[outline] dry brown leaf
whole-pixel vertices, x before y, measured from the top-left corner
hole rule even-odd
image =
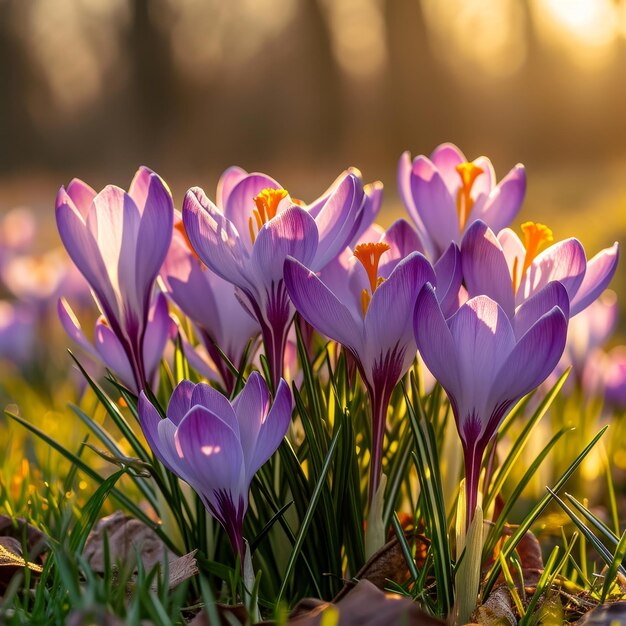
[[[172,589],[199,573],[199,571],[195,557],[197,550],[175,559],[168,564],[168,588]],[[158,583],[154,582],[152,587],[156,589]]]
[[[501,585],[493,590],[485,602],[474,611],[471,618],[475,622],[484,626],[516,626],[517,620],[513,608],[513,603],[509,591],[505,585]]]
[[[626,624],[626,602],[614,602],[616,603],[601,604],[587,613],[580,619],[576,622],[576,626],[609,626]]]
[[[177,558],[164,544],[155,531],[142,522],[119,511],[99,520],[87,538],[84,550],[84,555],[95,572],[104,573],[104,536],[107,534],[111,564],[118,562],[128,566],[136,563],[138,554],[146,570],[152,569],[157,563],[172,562]]]
[[[319,626],[325,613],[331,611],[337,614],[337,626],[390,626],[396,624],[403,624],[407,626],[441,626],[446,623],[431,616],[422,611],[417,604],[408,598],[393,594],[383,592],[372,583],[366,580],[362,580],[337,603],[321,603],[310,610],[290,617],[287,622],[288,626]]]
[[[14,575],[25,567],[35,574],[41,574],[44,560],[41,552],[46,547],[47,537],[40,531],[31,526],[22,520],[13,520],[6,516],[0,516],[0,592],[4,591]],[[24,539],[28,552],[27,556],[23,554],[23,543]]]
[[[377,551],[357,573],[354,577],[357,581],[366,580],[370,582],[380,589],[384,589],[392,581],[402,584],[408,580],[410,575],[398,537],[394,537]],[[407,541],[416,546],[416,563],[418,568],[423,567],[430,542],[424,535],[413,532],[406,535]],[[348,582],[334,599],[336,603],[354,587],[354,583]]]

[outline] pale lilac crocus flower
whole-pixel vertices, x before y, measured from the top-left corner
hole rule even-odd
[[[519,307],[511,319],[498,303],[486,296],[479,296],[466,301],[453,316],[446,320],[431,285],[426,285],[418,296],[414,316],[414,327],[416,343],[424,362],[448,395],[464,450],[467,526],[472,521],[478,498],[478,485],[482,460],[486,447],[515,403],[543,382],[557,364],[565,346],[569,304],[566,290],[559,282],[551,282]]]
[[[525,243],[510,229],[503,229],[497,236],[483,221],[477,221],[469,228],[462,241],[461,254],[465,285],[470,297],[484,294],[497,301],[510,318],[514,314],[515,308],[539,291],[551,281],[558,280],[566,288],[570,302],[570,317],[577,315],[599,296],[609,284],[617,267],[619,248],[618,243],[601,251],[588,261],[582,244],[574,237],[546,246],[553,241],[552,231],[545,225],[532,222],[522,223]]]
[[[291,420],[292,398],[288,385],[281,379],[272,404],[266,383],[257,372],[252,372],[243,389],[232,402],[216,390],[203,383],[195,385],[187,380],[182,381],[173,392],[167,410],[167,417],[162,420],[157,410],[142,392],[139,401],[139,416],[141,427],[154,454],[167,468],[188,483],[199,495],[208,511],[221,523],[227,533],[234,551],[244,561],[243,520],[247,509],[249,487],[255,474],[277,449],[284,437]]]
[[[510,224],[520,210],[526,190],[526,180],[524,166],[518,163],[498,184],[490,159],[481,156],[470,162],[456,146],[450,143],[445,143],[438,146],[429,157],[420,154],[411,162],[410,152],[403,153],[399,162],[397,178],[399,191],[404,204],[416,227],[430,259],[436,261],[446,250],[450,242],[459,243],[464,232],[476,219],[481,219],[497,232]]]
[[[196,327],[198,336],[206,353],[227,391],[231,391],[234,383],[233,374],[226,365],[216,346],[225,354],[234,366],[238,368],[246,364],[241,362],[247,345],[261,331],[258,322],[245,310],[235,294],[235,287],[207,268],[200,260],[193,250],[185,232],[182,220],[177,219],[171,244],[160,274],[167,288],[167,293],[184,314],[192,320]],[[209,373],[201,365],[203,375]],[[185,354],[190,355],[189,351],[190,345]]]
[[[66,333],[91,357],[97,362],[101,362],[117,376],[133,393],[138,394],[141,389],[137,385],[133,362],[131,362],[123,344],[112,330],[103,315],[96,322],[93,338],[93,345],[86,337],[77,318],[65,299],[59,299],[57,309],[59,318]],[[176,325],[169,315],[167,300],[163,294],[158,294],[149,312],[144,334],[144,349],[142,353],[142,370],[146,377],[146,382],[155,390],[158,384],[159,368],[167,342],[176,335]]]
[[[201,261],[217,274],[237,287],[241,301],[258,322],[270,371],[272,385],[276,387],[282,371],[286,338],[294,312],[283,281],[283,261],[289,255],[319,270],[335,258],[352,238],[358,228],[367,199],[359,177],[347,172],[321,201],[308,206],[300,206],[292,201],[287,191],[273,179],[263,174],[249,174],[231,167],[223,176],[218,187],[217,206],[211,202],[199,187],[187,191],[183,207],[183,222],[190,241]]]
[[[345,266],[335,265],[332,272],[324,270],[321,279],[314,271],[295,259],[289,257],[285,263],[285,281],[291,298],[299,314],[320,333],[340,343],[353,354],[369,395],[372,413],[372,443],[370,473],[370,503],[376,493],[381,477],[383,444],[387,410],[393,389],[415,359],[416,348],[411,323],[411,316],[417,295],[424,283],[436,281],[435,271],[423,255],[413,251],[419,240],[407,222],[399,220],[378,241],[358,244],[350,257],[344,253]],[[441,298],[446,301],[449,293],[458,293],[461,278],[458,251],[453,244],[450,253],[457,258],[456,269],[447,282],[442,279]]]
[[[67,189],[60,187],[56,202],[56,217],[59,234],[68,253],[89,284],[110,332],[116,337],[130,364],[133,382],[132,387],[137,390],[144,388],[147,382],[144,352],[151,349],[146,342],[147,325],[155,281],[170,244],[172,235],[174,208],[169,190],[160,177],[145,167],[140,167],[132,180],[128,193],[111,184],[98,193],[85,183],[77,179],[72,180]]]

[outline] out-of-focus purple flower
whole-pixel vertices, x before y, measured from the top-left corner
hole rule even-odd
[[[211,202],[200,188],[192,188],[186,194],[183,209],[184,226],[190,241],[201,261],[217,274],[237,287],[242,301],[259,323],[273,386],[277,385],[282,369],[286,337],[294,311],[284,286],[283,263],[287,255],[319,270],[339,254],[357,231],[366,201],[360,178],[349,172],[333,185],[325,197],[307,206],[294,205],[285,189],[273,179],[263,174],[249,174],[232,167],[222,177],[218,185],[217,206]]]
[[[617,346],[607,353],[603,355],[602,364],[600,371],[600,386],[604,391],[604,397],[605,401],[611,408],[621,410],[626,409],[626,346]]]
[[[12,302],[5,300],[0,300],[0,359],[5,359],[16,365],[22,366],[33,361],[33,355],[35,346],[36,328],[35,330],[36,318],[35,312],[29,304]]]
[[[570,316],[575,316],[597,298],[608,285],[616,270],[619,250],[618,244],[603,250],[587,261],[583,245],[576,239],[572,238],[558,242],[541,251],[545,246],[553,241],[551,230],[545,225],[528,222],[521,225],[525,238],[524,244],[511,229],[503,229],[497,236],[483,221],[476,221],[468,230],[462,240],[461,252],[464,280],[470,297],[484,294],[497,301],[510,318],[514,314],[514,308],[541,290],[550,281],[560,281],[566,288],[570,302]]]
[[[57,195],[56,208],[57,227],[66,250],[91,287],[106,322],[108,331],[115,336],[131,367],[134,389],[144,389],[148,376],[144,369],[144,351],[152,350],[146,339],[149,312],[155,281],[170,244],[172,235],[174,210],[170,192],[160,177],[142,166],[135,175],[127,193],[118,187],[110,185],[98,193],[82,181],[73,179],[66,189],[62,187]]]
[[[236,296],[234,286],[204,266],[193,250],[186,235],[182,221],[177,221],[169,251],[161,270],[161,275],[167,287],[169,295],[175,303],[196,325],[202,344],[215,367],[226,389],[230,391],[234,382],[233,375],[214,346],[218,346],[236,367],[240,367],[244,352],[248,342],[260,332],[259,325],[244,308]]]
[[[64,299],[59,299],[58,304],[58,315],[63,327],[69,336],[85,350],[88,355],[105,364],[130,389],[137,394],[141,389],[137,385],[134,367],[123,344],[112,330],[104,316],[100,317],[95,326],[93,345],[87,339],[73,311]],[[169,315],[167,300],[163,294],[158,294],[149,313],[144,335],[144,344],[142,370],[145,374],[147,383],[156,388],[158,381],[159,366],[167,341],[175,336],[176,325]]]
[[[4,214],[0,220],[0,267],[2,267],[5,261],[16,254],[26,254],[30,252],[33,242],[36,230],[36,221],[32,211],[24,207],[17,207]]]
[[[417,299],[414,318],[415,338],[422,357],[449,397],[464,451],[466,484],[467,524],[472,520],[476,506],[481,463],[485,449],[513,405],[522,397],[538,386],[553,370],[563,351],[566,339],[569,302],[565,288],[559,282],[552,282],[520,306],[511,320],[498,303],[486,296],[479,296],[469,300],[447,321],[444,315],[431,285],[424,286]]]
[[[291,391],[282,379],[278,385],[274,400],[270,408],[270,397],[266,384],[257,372],[252,372],[240,394],[232,402],[213,388],[203,383],[197,385],[185,380],[176,387],[170,400],[166,419],[161,419],[159,413],[142,392],[139,401],[139,418],[144,433],[153,452],[166,467],[188,483],[199,495],[208,511],[222,524],[228,535],[235,553],[240,556],[243,564],[244,550],[242,527],[248,504],[248,495],[250,484],[256,472],[273,454],[283,439],[291,420],[292,402]]]
[[[321,278],[312,270],[293,258],[288,258],[285,264],[285,282],[294,305],[303,318],[322,334],[340,343],[353,354],[369,394],[372,410],[372,441],[370,483],[370,499],[375,494],[380,480],[383,442],[388,404],[394,387],[414,360],[416,348],[411,323],[411,317],[417,295],[426,282],[435,282],[435,272],[423,255],[411,251],[415,249],[417,236],[405,220],[399,220],[376,242],[358,244],[351,258],[346,253],[342,257],[345,264],[336,264],[322,272]],[[460,263],[456,263],[459,271],[454,273],[457,293],[460,284]],[[442,289],[442,299],[446,299],[447,293],[455,288],[446,284]],[[458,250],[454,245],[451,254],[455,251],[458,259]]]
[[[524,167],[519,163],[498,184],[490,159],[481,156],[470,162],[456,146],[450,143],[445,143],[438,146],[429,157],[420,154],[412,162],[409,151],[402,154],[398,168],[398,188],[406,208],[418,229],[418,233],[430,258],[435,261],[442,255],[451,242],[459,243],[464,232],[476,219],[481,219],[497,232],[511,223],[521,207],[525,194],[526,180]]]

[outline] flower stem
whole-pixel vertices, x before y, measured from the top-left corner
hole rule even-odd
[[[483,448],[478,448],[475,443],[471,448],[464,447],[465,471],[466,512],[466,530],[469,528],[474,516],[478,499],[478,491],[483,453]]]

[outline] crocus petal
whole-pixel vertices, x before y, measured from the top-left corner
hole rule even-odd
[[[461,383],[457,364],[456,349],[451,333],[439,305],[432,285],[428,284],[423,287],[418,296],[414,312],[413,325],[417,347],[427,367],[437,380],[457,404],[461,393]]]
[[[216,414],[222,420],[239,436],[239,425],[235,413],[231,404],[226,397],[215,389],[204,383],[198,383],[195,387],[192,393],[191,404],[192,408],[197,405],[199,405]]]
[[[362,235],[371,227],[379,212],[381,206],[383,193],[383,184],[379,181],[375,182],[364,186],[365,198],[362,211],[362,215],[358,227],[355,232],[349,245],[353,249],[361,240]]]
[[[255,371],[249,376],[243,389],[233,401],[232,405],[236,415],[239,426],[240,440],[247,469],[246,474],[250,480],[258,468],[252,468],[251,464],[254,454],[261,425],[265,419],[270,405],[270,398],[267,386],[259,373]]]
[[[463,278],[461,255],[460,251],[455,243],[451,243],[446,251],[437,262],[434,266],[437,287],[436,292],[443,313],[446,318],[450,317],[460,306],[459,293]]]
[[[251,480],[256,472],[274,453],[284,438],[290,423],[293,403],[290,389],[286,382],[281,379],[271,407],[268,413],[264,415],[258,433],[254,453],[248,463],[248,480]]]
[[[56,217],[59,234],[68,253],[74,263],[94,290],[103,307],[108,307],[115,318],[119,315],[117,300],[110,279],[95,238],[87,228],[79,212],[66,192],[61,188],[57,196],[56,209]]]
[[[347,174],[339,183],[326,200],[315,219],[319,238],[317,249],[313,263],[313,267],[320,269],[339,254],[351,240],[355,231],[355,224],[364,203],[365,197],[361,181],[353,174]]]
[[[534,324],[523,336],[502,364],[498,373],[494,380],[490,394],[494,402],[494,406],[508,400],[513,402],[525,395],[540,384],[554,369],[562,355],[565,344],[567,332],[567,320],[562,310],[558,307],[554,307]]]
[[[282,187],[276,180],[264,174],[252,173],[242,178],[232,189],[222,207],[224,216],[234,225],[241,237],[242,243],[248,251],[252,249],[252,243],[249,233],[249,220],[253,215],[256,206],[254,199],[263,189],[281,189]],[[279,207],[288,207],[291,203],[289,196],[280,201]]]
[[[269,221],[260,229],[253,248],[251,260],[251,265],[263,281],[267,285],[282,278],[282,266],[285,258],[290,255],[309,267],[315,256],[318,242],[316,223],[305,210],[297,206],[292,206]]]
[[[153,171],[145,166],[140,166],[136,172],[131,182],[128,193],[132,198],[138,208],[142,211],[146,204],[146,202],[149,192],[149,188],[151,184],[151,178],[154,173]]]
[[[459,222],[456,204],[438,170],[429,159],[419,155],[414,161],[411,177],[411,189],[416,208],[420,215],[425,228],[435,244],[438,258],[452,241],[458,242],[460,237]]]
[[[218,208],[223,211],[231,192],[235,185],[249,174],[243,169],[237,166],[231,166],[223,172],[218,181],[216,195],[216,203]]]
[[[581,243],[577,239],[571,238],[552,245],[536,257],[522,278],[517,293],[518,302],[526,299],[546,285],[550,281],[557,280],[564,285],[571,300],[577,292],[584,278],[586,267],[585,251]]]
[[[195,482],[203,487],[203,491],[211,491],[224,490],[236,498],[240,495],[246,499],[243,470],[244,466],[242,449],[237,435],[222,418],[203,406],[193,406],[181,422],[175,434],[175,441],[179,459],[183,460]],[[204,493],[208,497],[211,501],[212,493]]]
[[[110,370],[127,386],[135,393],[139,391],[135,379],[132,367],[127,354],[119,340],[113,331],[101,319],[96,325],[94,340],[96,349],[101,359]]]
[[[447,321],[456,347],[456,358],[460,379],[463,383],[463,397],[458,399],[460,406],[470,411],[475,410],[475,414],[480,420],[485,415],[491,384],[502,363],[515,346],[515,337],[508,317],[501,307],[493,300],[486,296],[477,296],[466,303]],[[463,430],[463,421],[470,415],[459,415],[459,433]]]
[[[176,387],[171,395],[167,409],[167,417],[177,426],[190,409],[192,405],[191,400],[195,386],[190,380],[182,380]]]
[[[292,258],[287,258],[284,265],[284,279],[291,299],[295,307],[305,320],[321,333],[357,351],[361,345],[362,322],[354,318],[349,310],[319,278],[315,273],[308,269],[300,262]]]
[[[515,334],[518,339],[522,337],[530,328],[534,324],[544,315],[557,306],[568,319],[570,306],[568,294],[564,286],[559,281],[552,281],[519,306],[512,321]]]
[[[526,252],[524,245],[516,233],[511,228],[504,228],[498,233],[497,237],[504,254],[511,277],[516,266],[518,274],[522,270]]]
[[[167,341],[175,335],[176,329],[175,324],[169,315],[167,300],[163,294],[158,294],[154,305],[149,317],[144,338],[144,364],[147,375],[150,379],[157,371],[163,355]]]
[[[513,317],[515,304],[511,276],[501,247],[492,230],[483,221],[476,221],[469,228],[464,235],[461,245],[461,252],[462,268],[466,287],[470,296],[486,295],[500,304],[509,317]]]
[[[383,254],[379,268],[379,276],[387,278],[399,261],[413,252],[425,253],[423,247],[418,235],[408,222],[402,218],[395,221],[384,233],[380,241],[389,245],[390,249]]]
[[[61,298],[57,304],[57,310],[60,321],[65,331],[71,339],[81,346],[88,354],[99,360],[99,356],[85,336],[83,332],[80,324],[74,313],[65,299]]]
[[[139,423],[148,444],[159,460],[172,472],[176,471],[176,457],[172,457],[165,451],[166,449],[161,443],[161,438],[159,435],[159,424],[163,421],[158,412],[142,391],[139,395],[139,403],[137,412],[139,416]]]
[[[571,310],[570,315],[574,316],[591,304],[606,288],[612,279],[617,267],[619,255],[619,246],[617,242],[611,247],[604,249],[593,257],[587,264],[587,268],[584,278],[571,302]]]
[[[66,190],[67,194],[71,199],[84,220],[85,220],[89,209],[97,193],[93,188],[80,179],[74,178],[68,185]]]
[[[196,187],[191,189],[186,193],[183,205],[183,219],[185,230],[194,249],[202,261],[213,271],[229,282],[239,286],[246,286],[250,285],[243,272],[242,263],[248,258],[248,254],[241,242],[238,232],[231,222],[222,215],[201,189]]]
[[[398,264],[389,277],[375,290],[365,316],[366,350],[374,349],[376,358],[382,351],[383,355],[397,346],[401,348],[407,347],[407,357],[414,360],[414,335],[412,331],[410,312],[414,310],[416,299],[423,285],[427,283],[434,284],[436,280],[433,268],[422,254],[412,253]]]
[[[473,164],[483,170],[483,171],[476,179],[472,187],[472,194],[475,203],[474,206],[478,203],[484,204],[493,188],[496,178],[494,169],[490,159],[484,156],[474,159]]]
[[[489,196],[480,209],[470,215],[469,222],[478,219],[485,221],[495,233],[508,226],[513,220],[521,208],[526,190],[526,178],[524,166],[518,163],[498,184],[491,192]]]
[[[158,175],[151,173],[147,181],[145,201],[137,236],[135,252],[135,283],[137,289],[144,299],[143,304],[147,309],[153,284],[168,251],[172,237],[174,212],[172,197],[162,181]]]
[[[430,160],[437,168],[449,191],[454,197],[460,185],[461,181],[460,177],[456,170],[456,166],[467,161],[466,157],[458,147],[451,143],[443,143],[436,147],[430,155]]]

